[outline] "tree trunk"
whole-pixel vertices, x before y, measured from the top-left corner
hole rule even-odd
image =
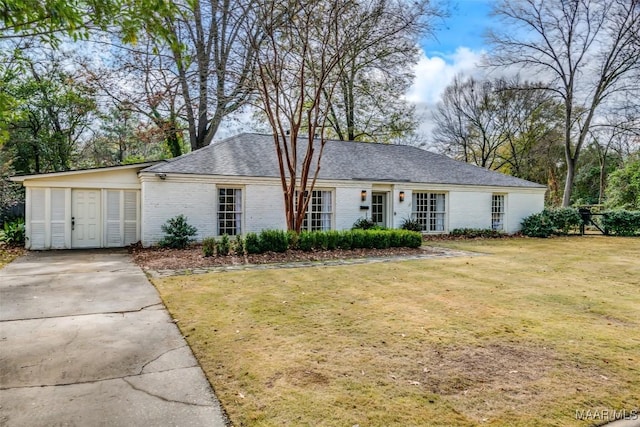
[[[576,168],[577,158],[571,158],[568,154],[567,159],[567,170],[565,183],[564,188],[563,196],[562,207],[569,207],[571,202],[571,198]]]

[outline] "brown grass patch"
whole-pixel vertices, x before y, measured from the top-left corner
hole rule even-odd
[[[638,410],[640,391],[640,271],[640,239],[593,237],[549,239],[515,239],[445,243],[458,249],[483,252],[491,256],[450,258],[337,267],[231,272],[153,279],[163,298],[182,330],[235,425],[376,425],[515,425],[593,425],[593,420],[576,420],[576,410]]]
[[[18,247],[8,246],[0,243],[0,268],[2,268],[26,252],[24,248]]]

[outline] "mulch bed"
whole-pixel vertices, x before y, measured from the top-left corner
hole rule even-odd
[[[308,261],[321,261],[337,259],[346,259],[376,257],[386,257],[419,255],[438,251],[430,247],[412,248],[365,249],[303,252],[299,250],[289,250],[283,253],[277,253],[271,252],[241,256],[232,255],[226,256],[203,257],[201,245],[193,245],[186,249],[150,248],[143,248],[138,246],[130,247],[130,251],[136,264],[147,270],[172,270],[247,264],[263,264]]]

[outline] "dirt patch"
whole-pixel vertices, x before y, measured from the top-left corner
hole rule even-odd
[[[523,383],[530,383],[543,377],[552,366],[556,363],[556,359],[552,351],[542,348],[528,348],[521,345],[515,346],[497,343],[481,347],[470,347],[464,346],[432,348],[425,353],[424,366],[422,374],[423,383],[431,392],[443,395],[453,395],[461,393],[467,393],[474,388],[498,388],[505,391],[514,385],[521,387]]]
[[[196,245],[186,249],[148,248],[134,247],[130,248],[134,261],[145,270],[172,270],[248,264],[262,264],[309,261],[322,261],[336,259],[348,259],[374,257],[388,257],[410,255],[420,255],[432,253],[439,253],[438,249],[429,247],[413,248],[364,249],[304,252],[299,250],[289,250],[283,253],[268,252],[261,254],[254,254],[243,256],[231,255],[227,256],[203,257],[201,246]]]

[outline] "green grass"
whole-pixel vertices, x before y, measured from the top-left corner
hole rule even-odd
[[[512,239],[441,243],[447,246],[478,252],[484,256],[331,267],[235,272],[153,279],[162,297],[189,342],[234,425],[406,426],[411,425],[592,425],[595,421],[576,420],[576,410],[639,410],[640,387],[640,238],[573,237],[548,239]]]

